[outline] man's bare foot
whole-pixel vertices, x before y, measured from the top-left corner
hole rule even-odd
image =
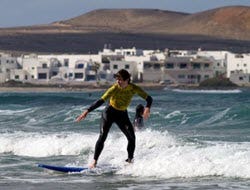
[[[129,158],[124,161],[128,163],[133,163],[134,160]]]
[[[97,163],[96,159],[95,161],[94,159],[93,161],[89,166],[90,169],[92,169],[96,167]]]

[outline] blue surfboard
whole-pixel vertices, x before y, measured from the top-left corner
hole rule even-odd
[[[50,170],[61,172],[67,173],[72,172],[81,172],[85,170],[86,170],[90,169],[86,167],[75,167],[61,166],[57,166],[42,164],[38,164],[38,167]]]

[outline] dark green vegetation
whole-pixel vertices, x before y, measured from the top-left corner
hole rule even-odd
[[[237,85],[231,82],[229,79],[221,77],[216,77],[214,78],[208,79],[204,81],[199,84],[199,87],[204,88],[211,88],[215,89],[220,88],[233,88],[237,87]]]
[[[250,41],[230,40],[201,36],[183,35],[168,35],[142,34],[110,33],[88,33],[84,34],[74,33],[66,33],[64,34],[25,34],[0,36],[0,50],[5,51],[21,52],[26,53],[26,52],[41,53],[96,53],[104,48],[104,44],[111,44],[112,49],[126,48],[130,48],[134,47],[144,49],[159,49],[164,50],[165,48],[182,50],[192,50],[200,48],[207,50],[224,50],[241,53],[249,52],[250,46]]]

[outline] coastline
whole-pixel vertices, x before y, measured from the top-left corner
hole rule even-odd
[[[101,91],[106,89],[112,85],[112,84],[103,85],[89,84],[90,85],[85,85],[69,86],[71,85],[65,86],[53,86],[49,85],[33,86],[0,86],[0,92],[3,93],[14,92],[12,93],[25,92],[29,92],[33,93],[38,92],[50,92],[54,93],[65,92],[88,92]],[[167,86],[156,83],[135,83],[139,86],[146,90],[161,90],[165,88]]]
[[[0,93],[20,93],[30,92],[31,93],[42,92],[46,93],[46,92],[50,93],[71,92],[90,92],[101,91],[105,90],[110,87],[113,83],[107,84],[103,84],[89,83],[91,84],[84,83],[86,84],[76,85],[0,85]],[[167,88],[171,89],[190,90],[232,90],[245,88],[249,90],[250,86],[204,86],[204,87],[196,85],[166,85],[158,83],[148,82],[145,82],[141,83],[134,83],[139,86],[145,90],[162,90]]]

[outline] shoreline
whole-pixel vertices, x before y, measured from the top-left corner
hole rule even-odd
[[[49,92],[74,92],[92,92],[105,90],[113,84],[107,85],[94,85],[93,83],[93,85],[65,86],[49,86],[44,85],[40,86],[0,86],[0,92],[3,93],[14,92],[18,93],[19,92]],[[166,86],[160,84],[154,83],[135,83],[139,86],[146,90],[163,90]]]
[[[0,86],[0,93],[5,93],[11,92],[15,93],[22,92],[28,92],[32,93],[41,92],[55,93],[66,92],[91,92],[102,91],[108,89],[113,83],[111,84],[104,84],[100,85],[94,84],[72,85],[33,85],[35,86],[27,85],[16,85],[4,86]],[[250,87],[250,86],[230,86],[204,87],[199,86],[195,85],[167,85],[156,83],[134,83],[139,86],[145,90],[163,90],[167,88],[170,89],[192,90],[226,90],[245,89],[249,89]]]

